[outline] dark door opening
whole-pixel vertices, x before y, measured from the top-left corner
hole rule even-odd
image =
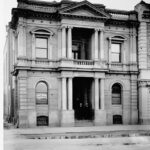
[[[48,117],[46,116],[38,116],[37,119],[37,126],[48,126]]]
[[[122,124],[122,116],[120,115],[113,115],[113,124]]]
[[[94,116],[94,112],[92,108],[92,99],[91,95],[92,91],[91,92],[92,88],[92,79],[90,78],[74,78],[73,81],[73,106],[75,113],[75,119],[78,120],[93,120]]]

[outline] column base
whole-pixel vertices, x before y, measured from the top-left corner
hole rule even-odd
[[[106,111],[104,110],[95,110],[95,117],[94,122],[95,126],[102,125],[106,125]]]
[[[74,110],[62,110],[61,113],[61,126],[74,126]]]

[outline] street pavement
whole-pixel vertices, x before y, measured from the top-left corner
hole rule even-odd
[[[89,138],[73,139],[30,139],[26,137],[22,136],[20,136],[21,134],[30,133],[30,134],[41,133],[54,132],[54,130],[58,132],[65,130],[66,129],[53,129],[39,128],[37,129],[10,129],[4,129],[4,150],[150,150],[150,136],[140,136],[118,137],[112,137],[114,136],[108,137]],[[85,129],[86,132],[86,128],[79,128],[78,127],[78,131],[82,129],[82,130]],[[87,129],[91,129],[89,128],[87,128]]]

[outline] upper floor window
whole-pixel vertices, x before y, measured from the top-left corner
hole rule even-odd
[[[120,105],[121,103],[121,88],[120,84],[116,83],[112,86],[112,104],[115,105]]]
[[[124,53],[123,50],[123,46],[125,39],[123,37],[119,36],[115,36],[111,38],[110,37],[111,46],[110,44],[111,48],[111,62],[117,63],[121,63],[123,60],[122,61]]]
[[[36,48],[36,58],[48,58],[48,38],[46,37],[41,37],[37,36],[36,39],[35,50]]]
[[[111,47],[111,58],[112,62],[116,62],[120,63],[121,61],[121,43],[118,43],[112,42]]]
[[[52,56],[49,55],[51,50],[50,47],[49,42],[50,44],[50,38],[53,34],[52,32],[46,29],[33,29],[35,30],[31,31],[32,37],[32,57],[33,59],[37,58],[50,59],[48,58]]]
[[[42,82],[39,82],[36,87],[36,104],[48,104],[48,89],[46,83]]]

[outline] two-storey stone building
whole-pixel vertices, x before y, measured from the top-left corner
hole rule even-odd
[[[60,2],[46,2],[30,0],[18,0],[18,7],[12,9],[12,19],[7,29],[8,34],[4,54],[4,113],[5,119],[9,119],[14,121],[20,127],[53,126],[71,126],[125,124],[150,124],[150,5],[142,1],[135,6],[135,10],[131,11],[126,11],[107,9],[103,4],[93,4],[87,1],[75,2],[76,1],[63,0]]]

